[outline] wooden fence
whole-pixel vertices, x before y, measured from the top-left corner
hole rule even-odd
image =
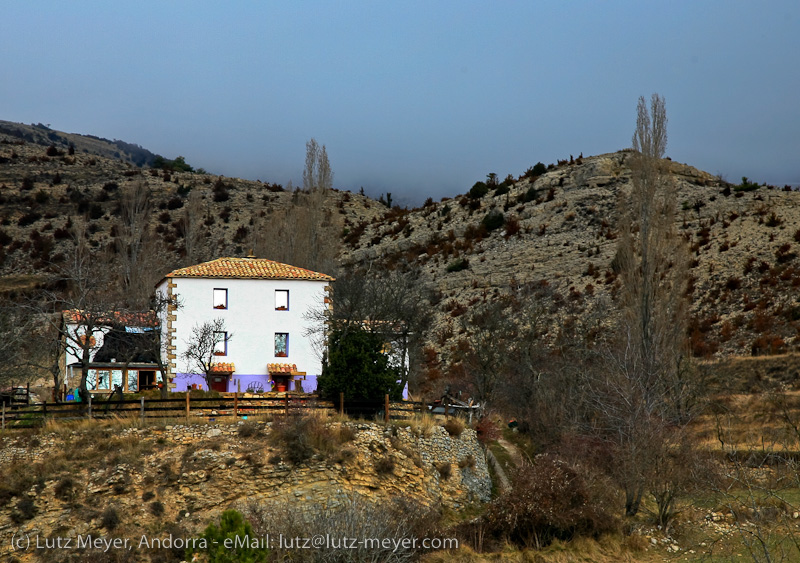
[[[407,401],[390,403],[387,395],[384,399],[382,409],[376,409],[376,403],[345,401],[341,395],[338,408],[332,401],[323,401],[312,395],[292,395],[288,393],[282,397],[240,397],[238,393],[230,397],[193,397],[187,393],[185,397],[164,399],[148,398],[121,400],[103,400],[91,399],[86,403],[73,402],[59,403],[54,402],[29,405],[0,405],[0,429],[41,427],[46,421],[64,421],[84,419],[124,418],[146,420],[203,418],[211,421],[231,417],[244,419],[251,416],[266,415],[302,414],[318,410],[361,414],[378,410],[386,421],[393,419],[405,419],[425,409],[424,403]]]

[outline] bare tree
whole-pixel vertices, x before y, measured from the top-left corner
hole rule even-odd
[[[203,217],[204,213],[201,196],[198,191],[192,190],[188,195],[183,214],[180,220],[181,228],[184,240],[185,260],[190,264],[195,264],[202,261],[205,257],[203,254]]]
[[[303,173],[303,190],[310,192],[321,190],[324,192],[332,188],[333,175],[328,158],[326,148],[323,144],[321,147],[313,137],[306,143],[306,154],[305,165]]]
[[[308,312],[305,317],[311,321],[308,335],[319,345],[318,350],[322,351],[327,331],[364,330],[380,337],[391,357],[391,364],[400,374],[401,388],[408,383],[414,384],[422,348],[430,325],[430,316],[426,307],[428,288],[416,275],[394,271],[367,272],[346,272],[333,283],[333,308],[322,307]]]
[[[116,235],[114,240],[121,283],[123,293],[130,302],[140,304],[145,303],[150,294],[154,280],[151,272],[154,265],[150,259],[156,251],[155,242],[149,228],[151,216],[151,190],[145,181],[140,180],[127,185],[121,191],[119,205],[120,210],[115,226]]]
[[[4,358],[0,368],[0,386],[30,381],[33,377],[42,355],[50,359],[52,355],[44,354],[45,350],[34,345],[40,344],[36,337],[40,331],[36,323],[38,319],[25,308],[19,298],[13,298],[9,296],[1,296],[0,301],[0,357]]]
[[[110,314],[119,310],[120,297],[108,275],[109,264],[103,261],[103,256],[91,253],[86,236],[86,226],[84,222],[76,222],[72,231],[74,250],[64,263],[54,265],[54,274],[46,289],[37,298],[29,302],[28,307],[32,314],[46,323],[45,331],[57,336],[57,357],[69,352],[80,359],[81,371],[79,394],[82,400],[88,400],[87,380],[90,361],[97,348],[98,337],[108,325]]]
[[[218,350],[229,342],[233,335],[227,332],[224,320],[219,318],[193,326],[191,337],[186,342],[187,346],[181,356],[187,363],[187,373],[202,373],[205,377],[208,388],[211,389],[211,373],[213,372]]]
[[[620,194],[620,234],[615,263],[623,283],[619,296],[620,316],[614,341],[608,350],[605,366],[586,373],[593,428],[615,453],[614,474],[626,493],[625,513],[629,516],[638,512],[644,492],[658,473],[655,469],[664,460],[663,449],[680,441],[680,436],[667,431],[686,423],[692,414],[687,397],[693,391],[685,360],[687,253],[684,240],[675,232],[675,186],[663,158],[667,141],[665,104],[663,98],[654,93],[649,108],[644,98],[640,98],[637,111],[637,125],[633,138],[632,173],[630,194]]]
[[[253,249],[256,255],[321,272],[332,273],[336,271],[336,258],[339,252],[342,227],[342,220],[330,204],[333,173],[330,168],[325,147],[320,147],[314,138],[307,143],[306,161],[303,177],[304,191],[295,191],[289,207],[285,210],[275,210],[262,217],[255,217],[253,232],[251,238]]]
[[[332,189],[333,185],[333,173],[330,166],[325,145],[324,144],[319,152],[317,167],[317,175],[316,188],[325,191]]]

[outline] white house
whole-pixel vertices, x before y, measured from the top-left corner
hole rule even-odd
[[[296,390],[315,391],[317,377],[321,372],[321,359],[308,332],[312,322],[306,316],[307,312],[327,307],[329,284],[335,279],[328,275],[265,259],[249,258],[221,258],[177,270],[168,274],[155,288],[170,303],[160,320],[164,347],[162,353],[174,391],[183,391],[194,387],[207,389],[205,374],[198,373],[183,357],[192,336],[193,328],[220,319],[224,322],[224,328],[214,352],[215,366],[210,383],[211,389],[225,392],[242,391]]]

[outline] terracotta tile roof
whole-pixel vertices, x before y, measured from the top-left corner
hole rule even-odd
[[[80,324],[85,323],[90,319],[93,324],[97,326],[110,325],[121,325],[135,327],[157,327],[159,323],[158,319],[154,311],[140,312],[116,311],[106,312],[88,311],[72,309],[62,311],[63,318],[66,323]]]
[[[284,280],[291,279],[317,281],[333,281],[334,278],[325,274],[265,259],[249,258],[238,258],[226,257],[179,269],[167,274],[166,278],[228,278],[251,279],[265,279]]]
[[[233,373],[235,370],[235,365],[233,362],[229,363],[225,363],[221,362],[222,363],[215,363],[211,364],[210,369],[210,373]]]

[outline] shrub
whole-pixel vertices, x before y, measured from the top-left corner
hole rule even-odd
[[[100,205],[96,203],[91,203],[88,210],[90,220],[91,219],[94,220],[100,219],[103,215],[103,210]]]
[[[344,447],[333,457],[333,461],[338,464],[343,465],[351,461],[355,458],[357,454],[357,449],[350,447]]]
[[[754,356],[779,354],[786,352],[786,344],[784,340],[778,336],[774,335],[762,335],[755,339],[751,347],[751,354]]]
[[[481,225],[485,228],[488,233],[499,228],[502,227],[505,222],[505,218],[503,213],[497,209],[491,209],[487,214],[481,221]]]
[[[489,189],[487,185],[483,181],[478,181],[471,188],[468,193],[469,198],[474,199],[480,199],[488,193]]]
[[[36,515],[37,509],[32,499],[25,497],[18,501],[13,512],[12,510],[11,518],[14,523],[19,524],[31,519]]]
[[[448,462],[436,463],[435,466],[442,479],[447,480],[449,479],[452,473],[452,464]]]
[[[728,290],[733,291],[740,289],[742,285],[742,282],[740,278],[731,276],[728,279],[725,286]]]
[[[464,469],[468,467],[471,468],[475,468],[476,464],[475,457],[471,454],[469,454],[463,458],[459,462],[459,468]]]
[[[243,243],[247,238],[248,232],[248,228],[244,225],[240,225],[234,235],[233,240],[236,243]]]
[[[65,476],[54,486],[54,494],[57,499],[64,501],[72,501],[76,492],[76,488],[74,480],[69,476]]]
[[[448,265],[446,269],[447,273],[454,272],[458,272],[466,269],[470,266],[467,258],[459,258]]]
[[[387,455],[379,458],[375,461],[375,469],[377,473],[382,475],[392,473],[395,467],[395,463],[393,455]]]
[[[462,421],[456,418],[449,418],[443,426],[450,436],[459,437],[462,433],[464,429],[464,425]]]
[[[150,503],[149,508],[151,514],[156,517],[160,517],[165,513],[165,508],[162,502],[158,501],[153,501],[155,502]]]
[[[749,181],[748,177],[742,176],[742,183],[739,185],[734,187],[734,190],[739,193],[744,192],[757,190],[760,186],[756,183]]]
[[[779,226],[783,222],[781,218],[778,217],[775,213],[776,212],[772,212],[769,216],[766,222],[766,226],[771,227],[775,227]]]
[[[476,423],[475,429],[478,439],[482,444],[487,444],[496,440],[500,437],[500,432],[499,430],[489,417],[483,417]]]
[[[18,224],[21,228],[32,224],[39,220],[42,216],[37,212],[31,211],[21,216],[18,220]]]
[[[117,528],[120,522],[120,517],[117,510],[114,506],[108,506],[103,512],[100,517],[100,525],[107,530],[112,531]]]
[[[506,235],[505,233],[506,238],[516,235],[520,232],[521,227],[519,221],[516,217],[510,217],[505,221]]]
[[[524,465],[520,468],[514,481],[513,489],[504,494],[490,505],[484,517],[488,533],[522,546],[544,546],[556,539],[568,540],[577,535],[594,535],[613,530],[616,526],[616,520],[606,509],[607,501],[590,489],[585,478],[576,469],[560,459],[547,455],[536,456],[534,465]]]
[[[287,417],[273,423],[272,429],[281,445],[286,458],[293,464],[299,464],[304,462],[311,458],[314,454],[315,450],[311,441],[310,431],[312,430],[313,423],[311,419],[307,417]]]
[[[221,515],[219,527],[213,523],[209,524],[200,538],[205,541],[194,543],[206,545],[205,550],[187,549],[186,559],[192,561],[198,559],[192,556],[196,553],[201,553],[205,555],[204,561],[208,563],[255,563],[267,561],[268,550],[265,546],[253,545],[250,540],[256,538],[252,525],[237,510],[227,510]]]
[[[216,202],[224,202],[228,200],[230,196],[229,195],[228,188],[221,178],[216,181],[213,187],[213,200]]]
[[[791,250],[791,243],[785,243],[776,250],[775,255],[777,263],[781,264],[792,261],[796,258],[797,254]]]
[[[46,192],[42,190],[38,190],[34,195],[34,201],[39,204],[46,204],[49,199],[49,194]]]
[[[173,197],[168,201],[167,205],[167,209],[172,210],[178,209],[184,206],[183,200],[179,197]]]
[[[258,422],[247,421],[238,426],[238,436],[245,438],[257,437],[262,435],[262,426]]]

